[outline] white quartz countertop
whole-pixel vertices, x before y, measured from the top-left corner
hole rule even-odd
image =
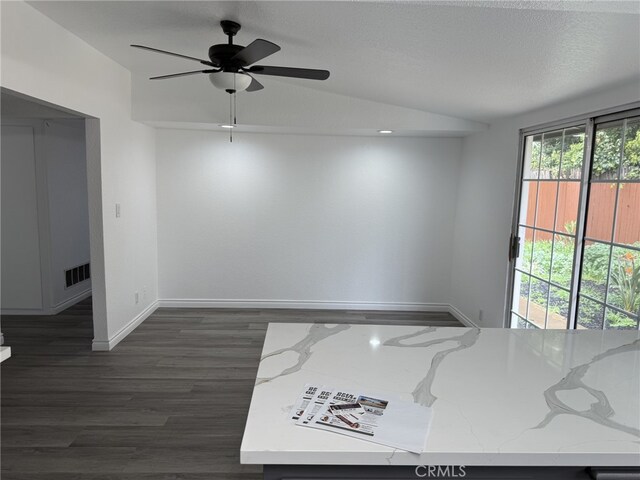
[[[268,328],[241,448],[241,463],[251,464],[418,465],[467,465],[640,466],[640,331],[586,331],[487,329],[362,325],[271,323]],[[413,401],[433,408],[433,421],[423,454],[418,455],[332,433],[294,425],[286,417],[306,382],[360,389],[365,392],[384,392],[396,398]]]

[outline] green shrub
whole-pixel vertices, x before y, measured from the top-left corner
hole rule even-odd
[[[627,316],[611,310],[608,310],[607,315],[607,328],[628,329],[636,329],[636,320],[631,318]]]
[[[610,246],[605,244],[597,243],[585,246],[584,252],[582,278],[599,283],[603,283],[606,281],[609,264]]]

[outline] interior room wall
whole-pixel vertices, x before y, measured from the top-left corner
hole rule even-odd
[[[43,151],[46,163],[50,257],[51,268],[50,275],[52,306],[55,312],[60,306],[89,293],[91,288],[91,281],[87,280],[66,288],[64,271],[90,262],[90,246],[88,204],[86,150],[84,120],[59,120],[44,120],[43,125],[45,147]]]
[[[90,262],[86,161],[84,121],[67,119],[50,120],[2,117],[2,170],[3,174],[2,213],[3,222],[2,237],[2,312],[6,314],[54,314],[91,294],[91,281],[87,280],[66,288],[64,270]]]
[[[94,325],[94,349],[110,349],[147,316],[157,305],[157,259],[155,195],[155,149],[154,130],[131,120],[131,73],[24,2],[1,2],[1,51],[2,59],[1,86],[10,90],[78,112],[87,117],[88,173]],[[116,218],[115,203],[121,204],[121,216]]]
[[[635,102],[640,99],[640,84],[635,81],[533,112],[497,121],[491,124],[488,131],[464,137],[453,242],[452,284],[451,299],[459,314],[482,327],[503,327],[504,323],[508,266],[508,249],[515,193],[519,135],[520,129]],[[480,309],[484,313],[480,320]]]
[[[41,275],[38,206],[36,183],[35,137],[34,126],[27,124],[13,124],[4,120],[1,129],[1,214],[1,305],[2,309],[34,311],[40,311],[43,305]]]
[[[265,306],[335,308],[394,308],[447,310],[449,295],[453,229],[461,138],[407,138],[250,134],[236,133],[231,144],[227,134],[207,131],[161,129],[157,136],[157,175],[159,282],[161,305],[186,306]]]

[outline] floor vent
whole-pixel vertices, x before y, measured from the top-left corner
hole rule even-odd
[[[90,265],[89,263],[82,265],[65,271],[65,284],[67,288],[84,281],[90,279]]]

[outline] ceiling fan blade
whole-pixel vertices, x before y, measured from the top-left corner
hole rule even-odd
[[[261,39],[256,39],[246,47],[234,55],[231,59],[233,61],[240,61],[245,66],[250,65],[279,51],[281,48],[274,43]]]
[[[132,44],[131,47],[137,48],[154,52],[173,56],[186,59],[193,60],[205,65],[212,66],[218,66],[213,63],[207,60],[200,59],[198,58],[180,54],[163,50],[158,49],[151,47],[136,44]]]
[[[261,83],[252,76],[250,75],[252,79],[252,81],[249,86],[246,90],[247,92],[251,92],[261,90],[265,87],[261,84]]]
[[[200,70],[185,72],[166,75],[151,77],[150,76],[150,80],[165,79],[178,77],[185,76],[202,73],[212,73],[220,71],[221,70],[215,69],[211,69],[209,70]]]
[[[247,70],[249,73],[263,75],[267,75],[287,77],[320,80],[326,80],[330,75],[330,71],[324,70],[286,67],[272,66],[266,66],[256,65],[258,66],[253,66]]]

